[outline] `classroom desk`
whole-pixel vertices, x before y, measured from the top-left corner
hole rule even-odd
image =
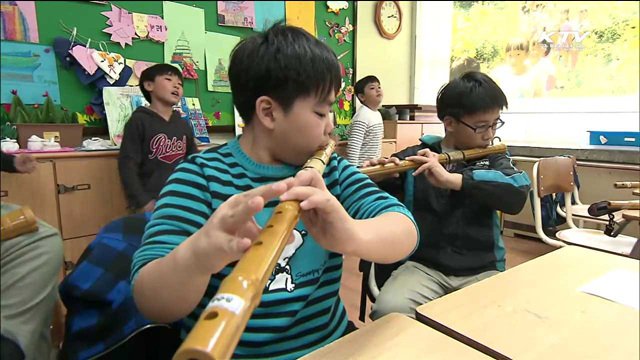
[[[342,338],[303,357],[304,360],[346,359],[427,359],[434,360],[441,359],[445,360],[454,359],[489,359],[489,357],[404,315],[392,313]]]
[[[640,221],[640,210],[626,210],[622,211],[622,217],[627,220]]]
[[[638,272],[640,267],[638,260],[575,246],[567,246],[508,270],[495,276],[418,307],[416,311],[417,319],[454,338],[498,359],[639,359],[640,322],[638,310],[592,295],[577,291],[583,285],[614,269],[624,269]]]

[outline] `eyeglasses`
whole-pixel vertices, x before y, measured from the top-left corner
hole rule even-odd
[[[466,126],[474,131],[474,133],[484,133],[486,132],[491,128],[495,130],[499,129],[503,126],[505,122],[503,120],[499,119],[492,125],[483,125],[476,127],[470,125],[463,121],[459,119],[457,119],[459,122]]]

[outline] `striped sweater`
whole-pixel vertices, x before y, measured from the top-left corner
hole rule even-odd
[[[347,316],[339,296],[340,280],[342,272],[342,255],[320,248],[300,221],[294,229],[295,241],[287,246],[263,292],[261,302],[254,312],[234,354],[234,358],[297,358],[340,337],[346,328]],[[142,247],[135,254],[132,266],[132,283],[142,267],[155,259],[165,256],[189,236],[199,229],[219,206],[233,195],[292,176],[301,168],[286,165],[272,166],[256,163],[244,153],[235,139],[225,145],[193,155],[179,165],[163,189],[150,222],[146,229]],[[404,206],[379,188],[345,160],[333,154],[323,175],[328,189],[341,203],[354,219],[365,219],[375,217],[386,212],[400,212],[413,219]],[[213,274],[203,299],[190,315],[183,320],[184,327],[183,338],[191,330],[203,310],[215,294],[225,276],[229,275],[235,264],[230,264],[219,273]],[[270,217],[278,201],[270,200],[255,218],[259,225],[264,226]]]
[[[360,167],[367,160],[379,158],[381,154],[382,140],[384,132],[383,120],[380,112],[371,109],[363,104],[357,111],[352,120],[347,147],[347,158],[351,164]]]

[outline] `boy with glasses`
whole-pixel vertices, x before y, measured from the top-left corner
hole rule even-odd
[[[439,92],[437,99],[437,112],[445,127],[445,138],[429,135],[420,138],[421,144],[407,148],[388,159],[379,159],[366,162],[364,167],[392,162],[397,163],[402,159],[420,162],[422,166],[416,170],[379,184],[386,191],[404,190],[406,206],[412,213],[419,227],[421,239],[417,250],[387,280],[375,302],[371,316],[374,320],[392,312],[398,312],[414,318],[416,307],[505,270],[505,249],[500,233],[499,211],[511,214],[518,214],[525,204],[530,188],[530,182],[525,172],[514,167],[510,158],[505,155],[492,155],[482,160],[452,164],[446,170],[438,161],[437,153],[488,147],[498,130],[504,123],[500,118],[500,111],[508,106],[506,97],[498,85],[488,76],[479,72],[469,72],[445,85]]]

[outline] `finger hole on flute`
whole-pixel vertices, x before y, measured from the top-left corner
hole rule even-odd
[[[217,311],[213,311],[209,313],[204,317],[204,320],[213,320],[217,318],[218,317],[218,313]]]

